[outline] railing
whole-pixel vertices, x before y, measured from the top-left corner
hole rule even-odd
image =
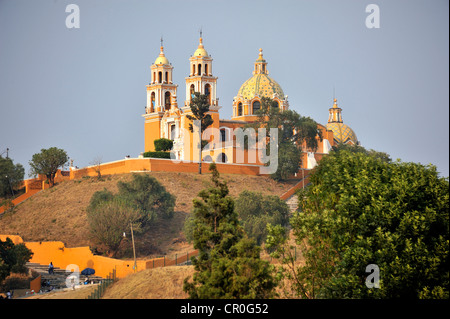
[[[116,270],[114,268],[113,271],[109,273],[109,274],[106,279],[103,279],[96,289],[86,298],[88,299],[100,299],[103,295],[108,287],[117,280],[116,274]]]

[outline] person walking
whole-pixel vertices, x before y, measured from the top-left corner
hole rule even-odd
[[[54,267],[51,261],[48,268],[48,273],[51,274],[53,274]]]

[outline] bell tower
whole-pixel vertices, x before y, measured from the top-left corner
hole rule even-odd
[[[189,107],[190,101],[194,92],[198,92],[209,97],[210,110],[217,110],[220,108],[218,102],[216,86],[217,88],[217,77],[213,77],[212,68],[212,63],[213,59],[209,55],[205,49],[203,43],[202,33],[200,30],[200,35],[198,48],[190,58],[189,60],[190,64],[190,73],[188,77],[186,77],[186,96],[185,107]]]
[[[154,140],[162,137],[171,138],[174,135],[167,131],[168,129],[162,125],[163,118],[169,117],[178,110],[177,99],[177,86],[173,82],[173,67],[165,55],[163,44],[163,39],[161,38],[160,54],[159,55],[151,66],[151,82],[146,86],[147,96],[147,102],[145,108],[145,113],[143,116],[145,120],[145,151],[154,151]]]

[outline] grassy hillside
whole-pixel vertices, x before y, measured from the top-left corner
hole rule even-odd
[[[87,177],[77,180],[63,182],[52,188],[40,192],[16,207],[12,213],[5,213],[0,219],[0,234],[18,234],[26,241],[47,241],[56,240],[64,242],[67,247],[85,246],[90,244],[88,226],[86,215],[86,208],[93,193],[105,188],[113,192],[117,192],[117,181],[131,181],[132,174],[105,176],[102,181],[94,177]],[[201,175],[193,173],[161,172],[151,172],[150,174],[159,180],[166,188],[170,192],[176,196],[176,213],[173,219],[158,222],[146,236],[136,241],[136,248],[140,257],[162,254],[181,253],[192,248],[184,240],[182,229],[186,215],[190,213],[192,206],[192,201],[200,190],[210,186],[210,174],[205,173]],[[294,181],[282,183],[276,182],[267,177],[224,174],[221,177],[227,181],[232,196],[236,196],[244,190],[260,191],[265,194],[281,195],[295,183]]]

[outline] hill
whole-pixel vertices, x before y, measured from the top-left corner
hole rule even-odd
[[[88,225],[86,215],[86,208],[92,195],[96,192],[105,188],[114,193],[118,191],[117,186],[117,181],[131,181],[131,174],[105,176],[100,181],[95,177],[85,177],[81,179],[62,182],[50,189],[41,191],[16,207],[12,213],[4,213],[0,219],[0,233],[20,235],[26,241],[63,241],[67,247],[74,247],[90,245]],[[193,248],[184,241],[182,230],[186,216],[191,212],[192,202],[200,190],[210,186],[210,173],[205,173],[201,175],[195,173],[161,172],[148,172],[165,186],[167,190],[176,196],[175,217],[170,220],[162,220],[156,223],[145,237],[136,241],[136,249],[139,257],[145,257],[173,253],[182,253]],[[290,181],[282,183],[276,182],[267,177],[227,174],[221,174],[222,178],[227,181],[231,196],[236,196],[244,190],[260,191],[264,194],[281,195],[293,185],[296,181]]]

